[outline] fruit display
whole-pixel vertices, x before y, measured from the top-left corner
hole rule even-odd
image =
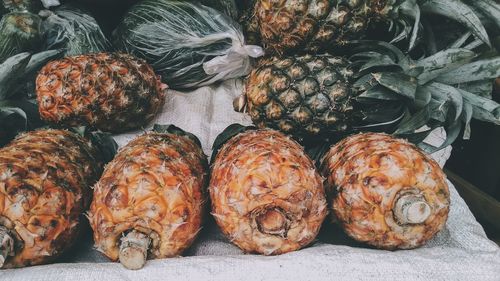
[[[250,129],[245,132],[244,128],[231,126],[216,139],[216,147],[221,146],[213,160],[209,190],[212,206],[212,213],[218,225],[230,241],[248,253],[258,253],[266,255],[277,255],[300,249],[308,245],[314,240],[327,213],[326,200],[321,177],[315,170],[313,162],[308,158],[299,144],[277,131],[267,129],[261,130]]]
[[[113,261],[119,260],[127,269],[138,269],[143,267],[147,258],[154,259],[179,256],[194,241],[201,226],[204,211],[205,189],[208,182],[208,163],[197,138],[173,126],[163,127],[156,126],[156,132],[150,132],[138,137],[121,149],[114,160],[108,164],[101,178],[94,188],[94,195],[89,214],[89,219],[93,229],[96,248]]]
[[[52,11],[45,11],[47,18],[42,22],[41,30],[45,37],[45,49],[65,49],[65,55],[70,56],[104,52],[109,51],[111,46],[95,19],[87,12],[77,7],[70,5],[64,5]]]
[[[349,48],[349,55],[342,56],[324,55],[313,55],[263,58],[247,78],[245,94],[234,101],[235,110],[247,111],[254,123],[260,128],[267,127],[277,129],[301,139],[313,139],[356,131],[371,130],[393,123],[392,130],[405,135],[413,134],[416,130],[425,125],[435,128],[444,125],[456,131],[460,129],[461,121],[469,122],[471,117],[500,124],[499,104],[485,97],[490,93],[493,79],[500,74],[500,61],[498,57],[488,59],[474,60],[477,55],[472,51],[465,49],[450,49],[420,60],[414,61],[387,43],[368,41],[360,41]],[[469,92],[467,85],[476,82],[486,84],[486,88],[475,88],[474,92]]]
[[[342,45],[352,40],[364,39],[372,28],[383,23],[389,23],[394,35],[393,41],[408,39],[410,49],[414,47],[418,37],[421,24],[421,14],[437,14],[454,20],[466,26],[479,39],[489,44],[488,35],[478,16],[471,7],[461,1],[449,0],[433,0],[419,1],[411,0],[395,1],[365,0],[357,1],[297,0],[285,1],[263,0],[254,2],[254,6],[245,22],[248,27],[249,33],[258,36],[267,50],[280,54],[303,52],[301,51],[314,52],[328,50],[335,45]]]
[[[385,250],[414,249],[424,245],[445,229],[426,249],[384,257],[382,263],[409,262],[404,256],[413,257],[462,239],[455,236],[457,218],[447,215],[461,213],[457,201],[451,202],[450,194],[460,199],[431,153],[447,148],[435,155],[443,165],[455,139],[472,137],[471,119],[500,125],[500,104],[496,95],[500,92],[500,2],[492,0],[79,0],[0,0],[0,269],[30,266],[59,261],[66,263],[114,261],[102,268],[136,269],[177,264],[180,260],[150,261],[181,256],[255,254],[270,256],[291,253],[282,257],[260,257],[261,262],[276,260],[284,269],[305,257],[340,258],[339,243],[348,254],[350,243]],[[199,135],[201,139],[173,125],[152,125],[157,122],[178,123]],[[373,251],[370,259],[384,252],[357,248],[358,253]],[[337,226],[323,223],[329,212]],[[110,133],[123,145],[115,157],[116,145]],[[226,125],[237,122],[255,125],[249,127],[233,124],[220,133]],[[213,141],[211,162],[206,158]],[[311,245],[319,247],[292,254]]]
[[[127,54],[115,53],[100,53],[68,57],[50,62],[42,68],[36,79],[36,91],[40,115],[42,119],[54,125],[67,126],[88,126],[108,132],[122,132],[139,128],[151,121],[164,102],[166,85],[162,84],[152,68],[143,60]]]
[[[118,49],[148,61],[161,76],[164,82],[174,89],[192,88],[211,84],[218,81],[244,76],[251,71],[250,56],[257,57],[262,55],[262,48],[255,46],[245,46],[244,38],[239,26],[232,20],[214,9],[195,3],[183,1],[157,0],[144,0],[135,5],[128,11],[123,20],[114,32],[113,40],[114,46]]]
[[[418,247],[424,244],[443,228],[447,220],[450,204],[450,196],[445,175],[436,162],[415,146],[405,141],[384,134],[366,133],[352,136],[343,140],[331,148],[325,156],[321,165],[321,170],[326,179],[326,189],[331,198],[329,204],[333,209],[334,217],[341,225],[347,234],[354,239],[382,249],[409,249]]]
[[[41,20],[39,16],[28,12],[12,12],[2,16],[0,20],[0,63],[2,63],[11,56],[27,51],[37,50],[41,48],[41,35],[40,30]]]
[[[104,164],[99,151],[95,146],[85,139],[74,133],[62,130],[44,129],[22,134],[8,145],[0,149],[0,268],[8,268],[42,264],[52,261],[68,249],[73,243],[77,236],[82,215],[90,203],[92,193],[90,187],[99,177]]]

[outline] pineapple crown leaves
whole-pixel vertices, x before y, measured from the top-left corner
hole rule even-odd
[[[25,112],[19,108],[13,107],[0,107],[0,147],[10,142],[15,136],[21,132],[26,131],[28,126],[27,117]]]
[[[481,20],[487,23],[484,25],[495,25],[500,30],[500,3],[490,0],[464,0],[468,5],[472,7],[477,14],[482,17]]]
[[[398,42],[409,37],[409,50],[412,50],[416,45],[419,32],[424,25],[422,23],[428,14],[440,15],[455,21],[465,26],[476,37],[489,46],[491,45],[487,32],[479,16],[484,13],[485,18],[495,21],[499,21],[498,16],[500,9],[494,1],[489,0],[473,1],[471,0],[469,5],[459,0],[406,0],[395,4],[398,8],[391,12],[390,17],[397,20],[391,22],[389,30],[396,33],[391,43]]]
[[[25,52],[10,57],[1,64],[0,65],[0,86],[0,100],[5,100],[14,97],[15,94],[19,94],[22,87],[26,81],[34,77],[39,69],[49,61],[58,57],[64,52],[61,50],[50,50],[31,55],[33,54]]]
[[[373,48],[374,52],[370,53],[366,51],[369,47],[360,48],[364,51],[355,55],[350,58],[359,70],[354,86],[362,93],[356,98],[359,102],[368,104],[376,100],[390,101],[395,100],[404,100],[406,105],[403,117],[400,121],[394,134],[407,138],[411,141],[419,143],[434,129],[438,127],[444,127],[447,132],[447,139],[441,147],[431,147],[421,144],[429,153],[438,150],[452,143],[460,133],[461,123],[465,123],[465,131],[464,138],[470,138],[470,119],[474,118],[500,125],[500,105],[488,98],[492,91],[492,80],[500,76],[500,57],[476,60],[477,56],[473,51],[461,48],[444,50],[429,57],[414,61],[408,58],[404,58],[402,52],[386,43],[378,42]],[[427,130],[419,131],[423,126],[427,126]],[[387,47],[385,51],[379,52],[383,47]],[[366,47],[370,45],[369,41],[365,43]],[[360,50],[353,47],[354,51]]]
[[[37,71],[48,61],[62,54],[62,50],[51,50],[32,55],[28,53],[21,53],[8,58],[4,63],[0,64],[0,141],[0,145],[6,144],[20,132],[34,129],[45,125],[40,119],[36,100],[24,95],[28,92],[35,90],[25,89],[26,83],[34,79]]]
[[[12,95],[13,88],[16,84],[15,82],[16,78],[21,76],[25,73],[25,69],[26,69],[31,58],[31,54],[26,52],[11,56],[3,62],[0,66],[0,85],[3,85],[0,88],[0,100],[4,100],[8,98]]]
[[[154,124],[152,131],[158,133],[167,133],[174,134],[176,135],[185,137],[191,140],[201,148],[202,146],[200,140],[195,135],[184,130],[174,125],[170,124],[168,125]]]
[[[99,154],[98,154],[105,163],[109,162],[113,159],[116,154],[118,149],[118,145],[113,138],[110,133],[106,133],[99,131],[92,131],[87,127],[84,126],[80,127],[75,127],[70,129],[70,131],[79,135],[89,140],[96,149],[98,150]]]
[[[211,158],[211,163],[214,161],[219,151],[225,143],[235,136],[246,131],[253,130],[257,129],[256,128],[255,126],[244,126],[240,124],[235,123],[230,125],[221,133],[217,136],[213,144],[212,149],[213,150]]]

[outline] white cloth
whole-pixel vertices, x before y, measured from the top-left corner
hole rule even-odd
[[[35,280],[60,281],[65,280],[104,281],[127,280],[137,281],[196,280],[287,280],[464,280],[500,281],[500,248],[487,238],[482,228],[477,222],[460,196],[450,182],[451,198],[451,209],[445,229],[425,246],[419,249],[393,252],[371,249],[350,240],[337,228],[326,223],[316,243],[306,249],[278,256],[268,257],[253,255],[245,255],[236,247],[226,240],[210,219],[194,245],[185,253],[185,257],[157,260],[150,260],[142,270],[134,271],[125,270],[119,263],[111,263],[100,253],[92,249],[92,241],[88,231],[78,242],[76,248],[55,264],[0,271],[0,280],[18,281]],[[232,123],[251,124],[250,119],[245,115],[234,112],[232,108],[232,99],[241,93],[241,82],[237,80],[224,82],[220,87],[205,87],[190,93],[169,92],[163,112],[159,114],[153,123],[173,124],[198,136],[207,155],[211,154],[211,146],[216,136]],[[433,156],[443,166],[450,154],[450,147]],[[125,134],[116,137],[118,144],[124,145],[140,132]],[[442,132],[438,131],[429,138],[430,143],[442,140]]]

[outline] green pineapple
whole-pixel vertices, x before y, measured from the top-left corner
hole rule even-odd
[[[261,60],[247,79],[245,94],[237,99],[234,104],[236,111],[247,111],[257,126],[274,128],[299,138],[316,140],[320,137],[331,137],[358,131],[370,131],[374,130],[393,131],[403,136],[410,137],[419,142],[434,128],[444,126],[449,132],[449,141],[453,140],[459,132],[462,119],[467,125],[472,117],[500,124],[500,106],[485,96],[491,92],[493,79],[500,76],[500,58],[473,61],[476,56],[474,52],[464,49],[450,49],[418,61],[413,61],[387,42],[361,41],[348,46],[349,51],[346,56],[318,55],[310,55],[295,57],[274,57]],[[430,129],[415,135],[416,130],[427,124]]]

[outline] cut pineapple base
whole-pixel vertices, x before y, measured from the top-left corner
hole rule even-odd
[[[171,133],[148,133],[138,137],[122,148],[113,161],[107,165],[102,177],[95,186],[93,199],[89,213],[89,219],[93,229],[96,248],[114,261],[120,259],[124,265],[132,269],[137,269],[144,265],[146,254],[150,258],[162,258],[178,256],[191,245],[200,229],[204,210],[204,191],[207,181],[207,168],[206,157],[203,153],[200,146],[188,137]],[[123,243],[128,243],[130,247],[123,247]],[[141,254],[144,255],[141,264]]]
[[[407,249],[419,247],[429,240],[444,227],[448,216],[450,201],[446,177],[436,162],[413,145],[405,141],[383,134],[366,133],[353,136],[338,143],[324,157],[321,170],[327,181],[327,190],[332,198],[330,203],[333,208],[335,217],[340,223],[348,235],[355,239],[383,249]]]
[[[297,250],[309,244],[314,240],[327,213],[322,180],[311,161],[296,142],[276,131],[270,130],[253,130],[238,134],[227,142],[218,153],[213,165],[209,190],[212,202],[212,214],[225,235],[245,252],[275,255]]]

